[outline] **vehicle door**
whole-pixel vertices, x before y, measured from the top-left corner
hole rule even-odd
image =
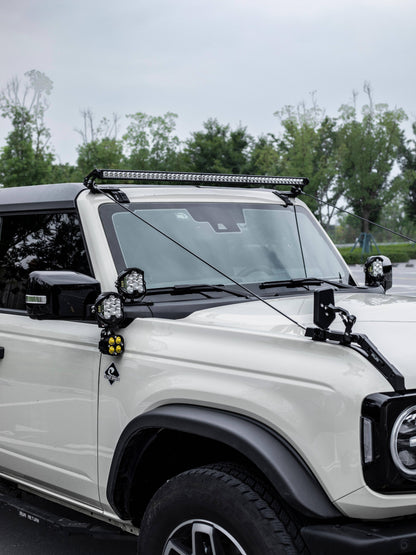
[[[25,293],[27,277],[32,270],[72,270],[91,275],[78,219],[75,213],[52,213],[0,214],[0,345],[5,351],[0,363],[0,472],[40,488],[98,505],[97,480],[97,395],[99,362],[100,356],[97,348],[99,331],[95,322],[32,319],[26,314]]]

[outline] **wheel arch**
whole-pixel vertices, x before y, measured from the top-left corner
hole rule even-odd
[[[192,467],[227,460],[250,466],[270,483],[284,502],[298,512],[308,517],[323,519],[333,519],[341,516],[329,499],[313,474],[301,457],[288,443],[275,432],[264,425],[247,417],[222,410],[192,405],[172,404],[156,408],[137,417],[128,424],[121,436],[114,453],[107,486],[107,499],[118,516],[123,519],[131,519],[141,513],[156,490],[169,478]]]

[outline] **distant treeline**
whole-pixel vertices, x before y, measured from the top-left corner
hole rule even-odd
[[[36,184],[79,181],[95,167],[114,168],[305,176],[311,180],[306,190],[310,195],[303,198],[324,225],[338,240],[349,242],[361,231],[368,232],[371,227],[365,222],[357,223],[345,215],[339,216],[334,208],[324,203],[345,208],[365,218],[388,225],[406,234],[414,233],[416,221],[416,123],[411,137],[406,136],[402,125],[408,118],[402,109],[374,103],[370,84],[364,83],[365,104],[358,106],[358,94],[354,92],[352,103],[340,106],[337,117],[327,116],[312,94],[310,103],[284,107],[274,113],[277,132],[266,132],[258,137],[250,134],[246,127],[240,126],[234,129],[214,118],[207,120],[200,130],[192,132],[188,138],[181,141],[176,134],[177,115],[170,112],[163,115],[150,115],[140,112],[126,115],[125,133],[119,136],[120,120],[118,116],[104,117],[97,121],[91,110],[81,110],[77,165],[57,163],[50,131],[45,124],[45,113],[49,106],[53,83],[44,73],[34,70],[25,73],[24,79],[12,78],[0,92],[0,110],[3,117],[10,120],[12,128],[0,150],[0,183],[7,187]],[[377,232],[379,238],[386,240],[385,233]]]

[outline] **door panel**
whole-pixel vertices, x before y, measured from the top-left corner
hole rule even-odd
[[[77,322],[34,320],[25,315],[15,315],[0,313],[0,346],[5,348],[4,359],[0,360],[0,465],[3,471],[28,479],[39,485],[45,485],[63,493],[68,492],[81,500],[98,504],[97,481],[97,435],[98,375],[100,355],[98,348],[99,331],[97,325]]]

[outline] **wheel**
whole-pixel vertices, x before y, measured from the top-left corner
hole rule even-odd
[[[259,482],[242,469],[225,464],[197,468],[183,473],[166,482],[155,494],[146,511],[141,525],[138,543],[138,555],[290,555],[305,553],[304,545],[295,525],[270,494]]]

